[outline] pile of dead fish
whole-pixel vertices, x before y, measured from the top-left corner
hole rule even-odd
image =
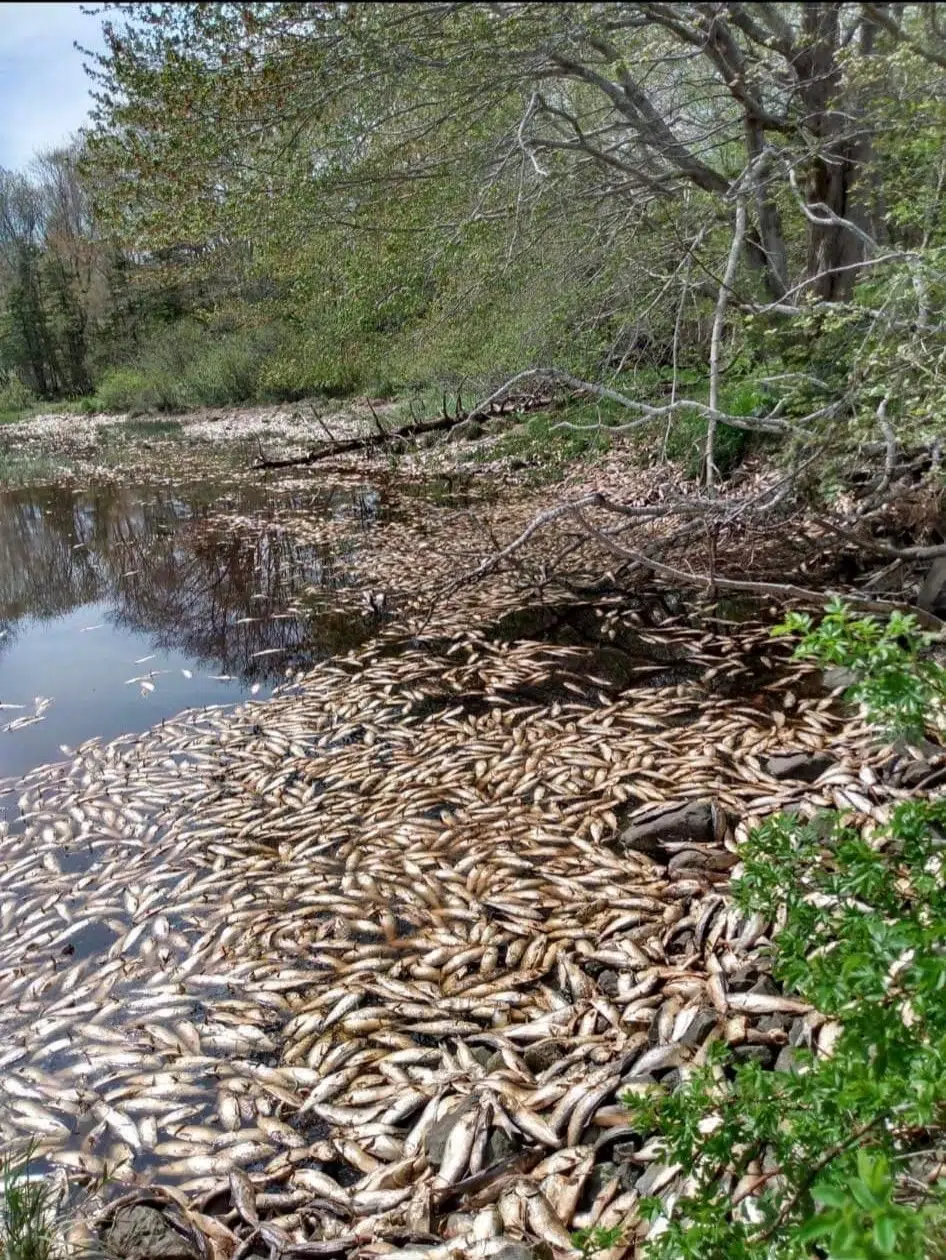
[[[5,1145],[36,1138],[48,1162],[80,1178],[167,1188],[135,1203],[167,1208],[195,1256],[493,1256],[523,1240],[568,1255],[575,1228],[620,1226],[619,1256],[645,1231],[635,1209],[643,1194],[679,1195],[687,1172],[662,1163],[659,1144],[630,1129],[622,1095],[682,1080],[718,1038],[773,1069],[799,1044],[828,1049],[834,1031],[813,1011],[779,992],[766,972],[767,923],[742,917],[725,898],[738,842],[754,822],[784,806],[845,808],[866,826],[883,820],[897,791],[886,784],[866,727],[771,642],[763,625],[692,625],[682,616],[651,626],[605,605],[591,611],[601,646],[504,639],[477,629],[407,641],[383,636],[358,652],[323,663],[272,700],[233,712],[192,711],[140,737],[83,745],[70,763],[36,770],[9,795],[0,851],[0,1133]]]

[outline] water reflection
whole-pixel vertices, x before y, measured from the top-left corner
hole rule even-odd
[[[297,610],[305,587],[319,586],[329,593],[346,580],[339,547],[301,545],[273,519],[287,509],[342,523],[343,532],[356,533],[378,516],[381,499],[374,488],[333,486],[288,496],[267,488],[239,487],[222,496],[220,486],[134,488],[104,485],[78,493],[62,487],[36,487],[0,493],[0,703],[23,703],[28,717],[35,696],[52,696],[54,701],[43,721],[43,734],[30,726],[30,755],[50,759],[64,738],[63,715],[71,702],[87,726],[81,738],[143,727],[186,706],[239,698],[251,687],[267,690],[284,677],[287,668],[350,648],[366,636],[367,623],[339,610],[314,619]],[[149,704],[129,709],[137,688],[124,685],[129,677],[146,676],[154,670],[154,691],[144,688]],[[15,772],[5,751],[0,748],[0,774]],[[78,719],[75,712],[66,733],[75,740]],[[221,509],[231,517],[231,528],[220,527]],[[0,712],[0,725],[22,711]],[[0,736],[5,743],[20,731]]]

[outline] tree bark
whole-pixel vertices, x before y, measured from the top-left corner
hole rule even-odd
[[[856,169],[857,155],[855,145],[847,134],[850,122],[838,108],[842,73],[837,58],[840,42],[840,0],[827,3],[811,3],[804,6],[802,12],[803,51],[798,54],[801,91],[808,127],[817,145],[817,152],[808,165],[806,195],[809,204],[825,206],[833,215],[846,218],[850,215],[849,196]],[[857,273],[856,268],[837,271],[863,259],[863,246],[847,229],[837,223],[821,224],[808,222],[807,275],[816,279],[813,289],[818,298],[828,301],[844,301],[850,297]]]

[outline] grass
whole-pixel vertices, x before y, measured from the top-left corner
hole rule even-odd
[[[55,481],[64,473],[64,464],[54,456],[44,453],[18,453],[0,448],[0,486],[13,487]]]
[[[184,429],[180,420],[164,417],[153,418],[130,418],[121,423],[99,425],[97,435],[99,443],[106,445],[123,445],[133,441],[156,439],[180,439],[183,435]]]
[[[30,1170],[33,1148],[29,1145],[23,1155],[5,1154],[0,1163],[0,1260],[50,1260],[54,1253],[53,1215],[50,1186],[43,1178],[31,1176]]]
[[[532,469],[531,480],[542,484],[558,479],[572,462],[610,449],[612,438],[608,430],[628,420],[628,412],[618,404],[604,402],[577,402],[553,411],[539,411],[529,414],[522,423],[501,434],[495,445],[470,451],[468,457],[479,462],[500,458],[522,461]],[[558,428],[563,422],[579,428]]]

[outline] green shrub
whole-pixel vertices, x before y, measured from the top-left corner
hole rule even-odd
[[[693,1180],[668,1212],[653,1198],[641,1207],[661,1227],[644,1247],[646,1260],[806,1260],[814,1254],[829,1260],[919,1260],[942,1253],[946,1229],[946,1177],[928,1185],[916,1175],[942,1161],[946,1137],[946,884],[943,873],[946,801],[913,800],[898,804],[888,824],[867,837],[834,812],[807,821],[781,814],[757,828],[742,849],[743,873],[732,889],[743,911],[783,921],[773,946],[773,975],[836,1024],[839,1032],[830,1057],[796,1050],[791,1071],[764,1071],[758,1063],[733,1064],[717,1042],[706,1067],[696,1070],[674,1093],[627,1100],[637,1127],[660,1135],[667,1145],[662,1160],[683,1166]],[[834,604],[817,630],[807,620],[789,618],[782,630],[804,630],[800,652],[854,670],[857,694],[875,719],[895,728],[918,725],[918,703],[938,703],[946,687],[946,670],[918,656],[923,644],[910,618],[864,622]],[[753,1168],[755,1193],[734,1210],[733,1187]]]
[[[37,406],[38,400],[29,388],[20,381],[15,375],[11,375],[7,382],[0,389],[0,421],[9,421],[18,419],[27,414]]]
[[[928,723],[943,719],[946,696],[946,670],[926,654],[936,637],[920,631],[914,616],[895,612],[885,623],[874,617],[855,617],[840,600],[834,600],[826,607],[826,614],[816,628],[807,614],[790,614],[776,633],[798,633],[804,636],[795,654],[800,657],[812,657],[825,665],[840,665],[850,670],[856,680],[845,694],[850,699],[864,704],[869,720],[886,731],[891,737],[922,738]]]
[[[141,413],[179,411],[192,407],[234,405],[298,396],[298,391],[289,391],[272,382],[268,374],[271,361],[284,340],[282,330],[276,325],[247,329],[216,329],[190,318],[154,328],[133,363],[108,370],[97,387],[96,400],[105,411]]]
[[[149,382],[143,370],[131,367],[116,367],[108,371],[98,385],[96,395],[102,411],[112,413],[147,411],[155,407],[154,397],[150,392]]]

